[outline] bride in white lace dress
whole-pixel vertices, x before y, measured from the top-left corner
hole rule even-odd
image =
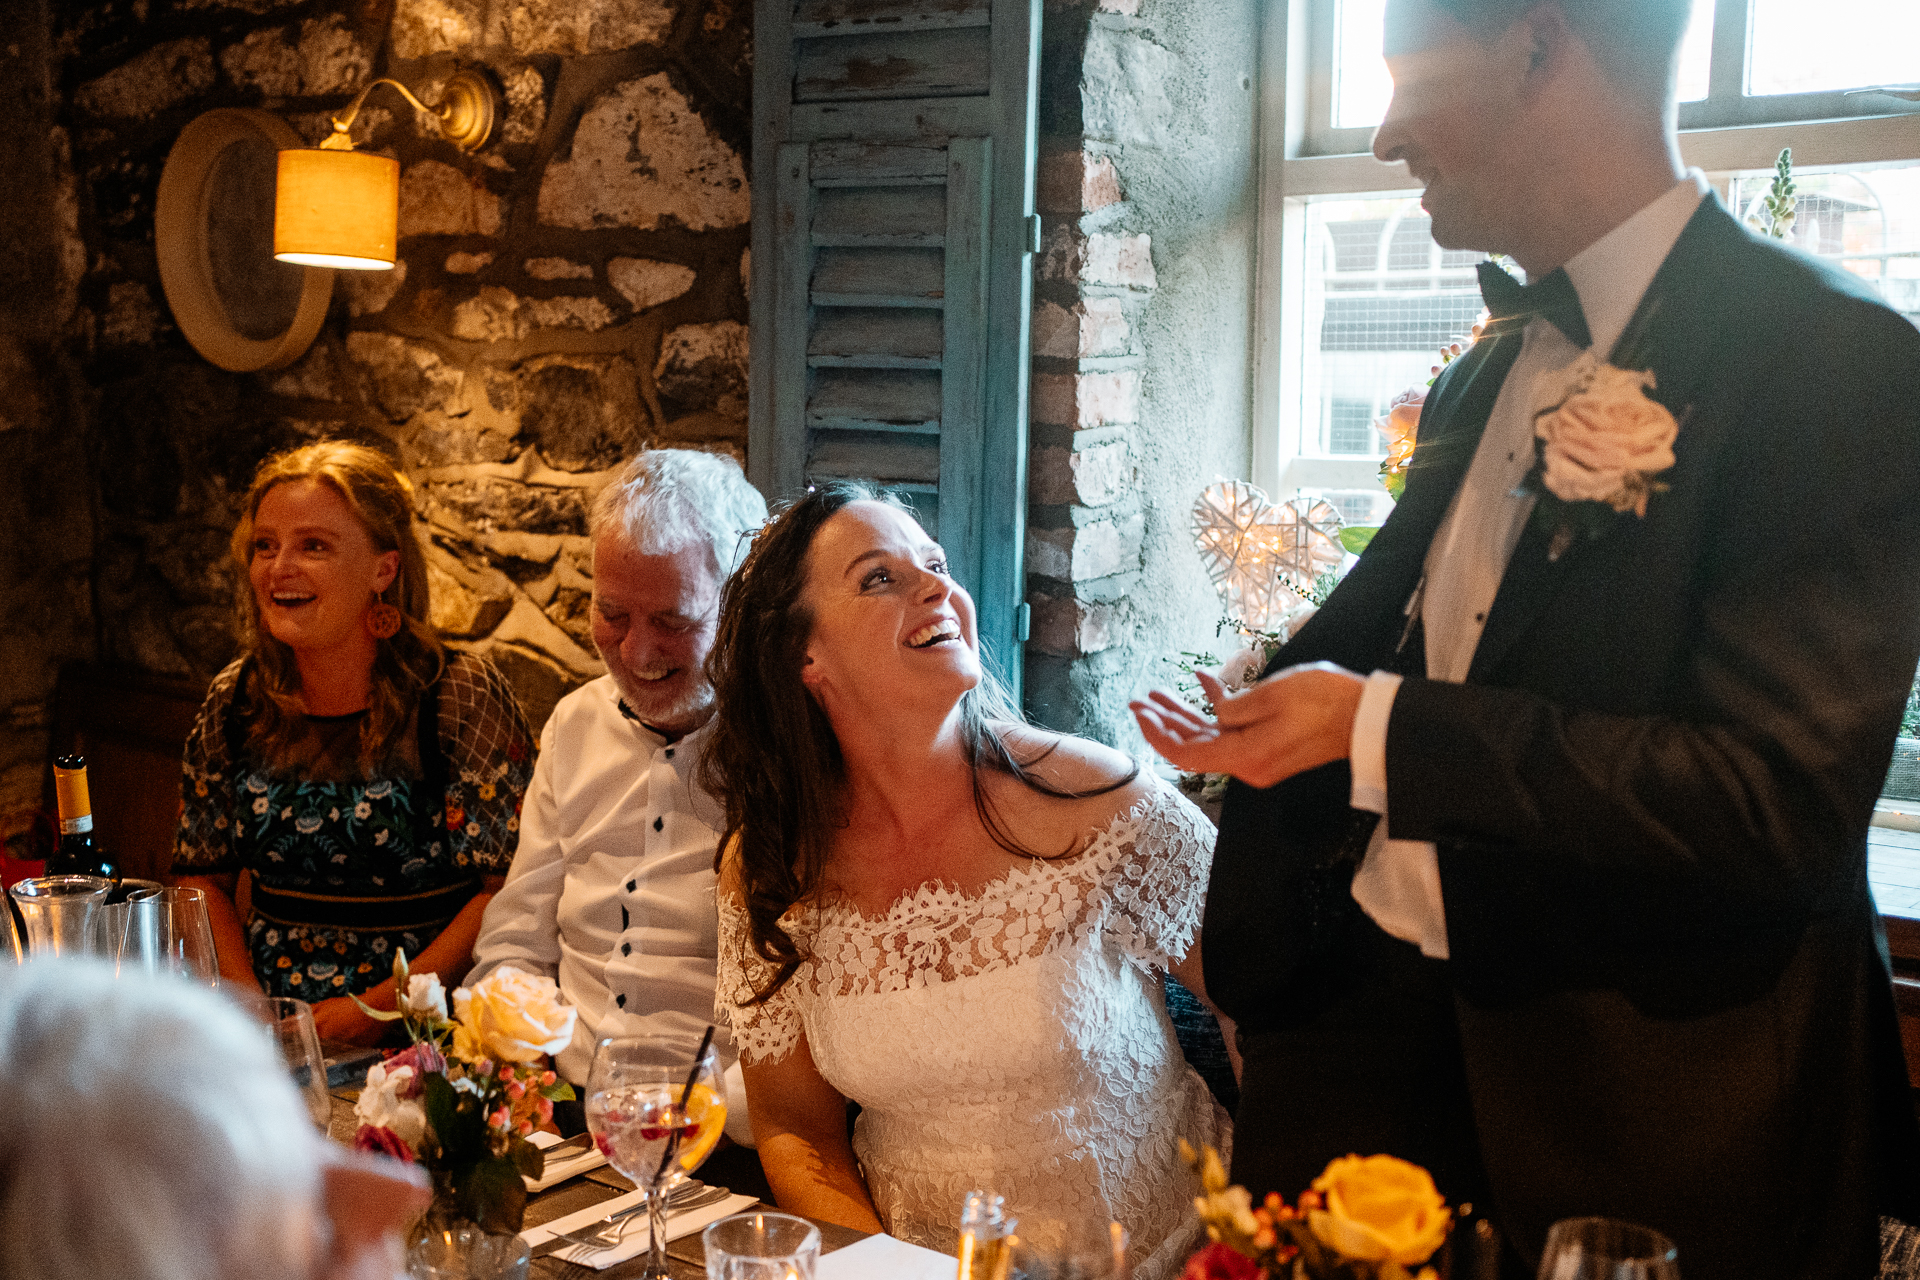
[[[1176,1276],[1198,1236],[1178,1140],[1229,1147],[1229,1120],[1182,1058],[1165,1008],[1158,970],[1169,969],[1203,1000],[1198,937],[1214,831],[1190,803],[1107,748],[1022,725],[981,672],[971,599],[948,577],[943,554],[904,510],[851,484],[821,486],[771,523],[726,591],[712,665],[719,706],[705,764],[708,786],[729,801],[721,879],[718,1015],[733,1023],[760,1159],[783,1208],[951,1251],[964,1193],[979,1186],[1000,1192],[1015,1215],[1127,1226],[1137,1280]],[[849,1141],[847,1102],[861,1107]]]

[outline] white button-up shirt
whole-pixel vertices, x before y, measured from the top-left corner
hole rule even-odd
[[[717,942],[715,853],[723,821],[721,808],[694,778],[704,728],[671,744],[620,710],[618,689],[605,675],[560,700],[542,733],[540,753],[522,811],[520,841],[504,886],[485,910],[469,984],[503,963],[556,979],[562,995],[580,1011],[572,1043],[555,1058],[559,1074],[578,1085],[586,1081],[596,1040],[604,1035],[681,1034],[696,1042],[713,1016]],[[728,1078],[728,1133],[741,1143],[752,1143],[731,1033],[716,1027],[715,1045]]]
[[[1571,364],[1583,352],[1547,320],[1535,317],[1523,330],[1522,349],[1501,387],[1469,468],[1430,546],[1420,604],[1429,679],[1464,682],[1507,565],[1535,502],[1514,492],[1534,462],[1531,391],[1534,376]],[[1351,738],[1352,807],[1383,814],[1350,890],[1358,903],[1387,934],[1416,944],[1430,957],[1445,959],[1449,954],[1436,848],[1431,842],[1389,839],[1385,737],[1401,676],[1375,671],[1362,696]],[[1609,353],[1640,304],[1640,300],[1709,189],[1698,169],[1568,262],[1565,268],[1579,298],[1595,352]]]

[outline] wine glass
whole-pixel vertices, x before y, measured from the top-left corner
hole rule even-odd
[[[329,1129],[332,1113],[332,1099],[328,1092],[326,1066],[311,1007],[307,1002],[295,998],[271,997],[266,999],[264,1013],[274,1030],[279,1049],[312,1120],[324,1135]]]
[[[1563,1219],[1550,1228],[1538,1275],[1539,1280],[1680,1280],[1674,1243],[1657,1231],[1633,1223],[1596,1217]]]
[[[219,974],[205,890],[187,887],[135,890],[127,899],[129,918],[120,955],[123,965],[136,958],[149,971],[171,972],[205,985],[218,987]]]
[[[587,1081],[586,1117],[595,1142],[610,1164],[646,1192],[652,1245],[643,1280],[667,1280],[664,1226],[667,1188],[700,1165],[720,1138],[726,1119],[725,1097],[710,1034],[698,1047],[690,1038],[662,1035],[602,1039],[598,1043]]]

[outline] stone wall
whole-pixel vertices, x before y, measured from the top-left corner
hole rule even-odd
[[[1043,30],[1037,206],[1043,218],[1043,248],[1036,261],[1027,570],[1033,629],[1026,660],[1026,702],[1036,720],[1145,752],[1124,703],[1149,686],[1170,683],[1179,650],[1222,650],[1213,629],[1223,610],[1194,550],[1188,515],[1201,487],[1222,476],[1245,476],[1249,462],[1251,329],[1256,205],[1254,115],[1259,6],[1249,0],[1049,0]]]
[[[85,389],[75,353],[77,289],[87,261],[76,232],[76,208],[66,130],[56,127],[50,22],[44,0],[7,6],[8,29],[0,39],[0,111],[8,125],[0,134],[0,225],[8,229],[0,244],[0,328],[0,841],[20,833],[39,801],[46,759],[52,693],[61,665],[93,656],[94,620],[90,588],[93,539],[92,496],[83,448]]]
[[[588,637],[586,507],[615,465],[646,442],[744,453],[750,5],[705,0],[107,0],[56,6],[46,55],[55,141],[70,136],[78,231],[62,244],[85,265],[64,349],[79,374],[80,432],[89,465],[65,473],[88,477],[97,513],[89,549],[95,613],[75,651],[160,674],[206,679],[234,654],[230,623],[236,583],[225,549],[250,472],[268,451],[323,436],[358,437],[390,447],[411,477],[428,530],[436,622],[459,644],[487,652],[507,670],[537,727],[564,691],[601,670]],[[293,367],[254,375],[224,373],[197,356],[173,324],[155,266],[153,207],[161,168],[182,127],[214,106],[266,107],[314,142],[370,76],[392,75],[431,103],[453,69],[483,67],[501,87],[506,107],[495,137],[477,156],[459,152],[390,90],[376,90],[353,128],[357,144],[401,160],[399,263],[392,272],[341,272],[321,337]]]

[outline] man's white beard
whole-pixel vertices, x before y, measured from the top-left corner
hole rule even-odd
[[[654,726],[684,728],[711,708],[715,698],[711,685],[703,679],[697,677],[688,682],[679,696],[668,700],[663,699],[655,685],[620,667],[617,663],[609,662],[608,669],[628,709],[644,723]]]

